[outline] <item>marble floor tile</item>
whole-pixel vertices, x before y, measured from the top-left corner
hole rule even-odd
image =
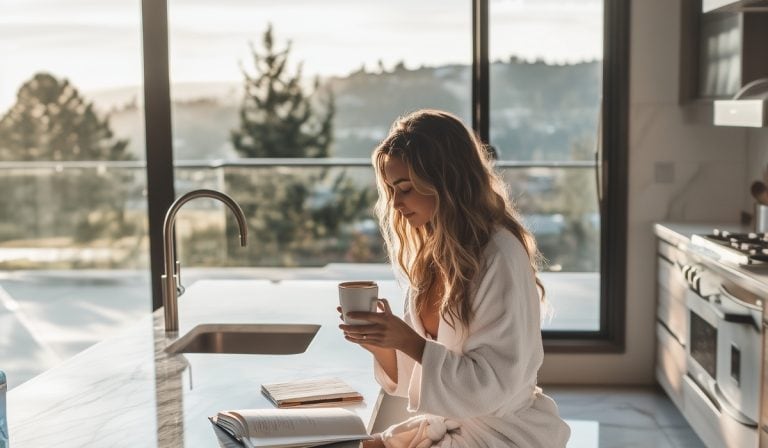
[[[620,388],[610,387],[546,387],[545,392],[557,402],[561,414],[572,427],[572,435],[567,448],[643,448],[647,447],[664,448],[703,448],[704,444],[695,434],[682,415],[659,387],[643,387]],[[589,422],[592,426],[584,423]]]
[[[544,387],[545,393],[551,396],[557,403],[561,414],[571,427],[572,433],[567,448],[704,448],[703,444],[690,427],[683,416],[659,387],[559,387]],[[408,415],[404,410],[407,404],[404,398],[387,396],[382,403],[379,415],[373,429],[374,433],[381,431],[391,424],[404,420]]]

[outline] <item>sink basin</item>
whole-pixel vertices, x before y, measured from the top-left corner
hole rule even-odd
[[[309,324],[202,324],[195,327],[166,348],[168,353],[207,353],[230,354],[261,354],[282,355],[303,353],[313,339],[321,325]]]

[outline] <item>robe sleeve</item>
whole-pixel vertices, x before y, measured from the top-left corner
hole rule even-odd
[[[414,369],[416,363],[413,359],[398,350],[395,350],[396,355],[397,375],[397,383],[393,382],[374,356],[374,375],[376,380],[382,387],[386,393],[397,396],[408,397],[408,388]],[[403,320],[413,329],[413,325],[409,311],[407,299]]]
[[[540,301],[535,282],[535,276],[524,248],[514,236],[508,233],[505,241],[486,252],[486,271],[478,284],[473,303],[474,316],[467,333],[463,353],[453,352],[442,344],[427,340],[424,351],[419,375],[413,375],[409,389],[409,409],[459,419],[491,414],[528,395],[536,383],[536,376],[543,359],[540,325]]]

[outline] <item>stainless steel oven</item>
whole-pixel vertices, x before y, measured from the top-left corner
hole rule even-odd
[[[761,352],[762,338],[761,330],[762,314],[762,303],[754,301],[734,285],[725,282],[716,275],[701,268],[691,268],[695,272],[687,276],[690,287],[686,297],[686,304],[689,311],[689,329],[687,350],[687,366],[688,374],[717,409],[743,425],[756,428],[760,413]]]

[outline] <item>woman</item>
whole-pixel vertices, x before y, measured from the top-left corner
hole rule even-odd
[[[504,183],[494,172],[483,145],[454,115],[434,110],[421,110],[395,121],[387,138],[376,148],[372,157],[380,195],[376,210],[391,259],[403,272],[409,283],[408,300],[403,320],[392,313],[385,298],[380,300],[381,313],[349,313],[349,317],[369,321],[363,325],[340,325],[346,339],[373,353],[376,379],[388,394],[408,397],[408,410],[420,414],[377,435],[364,447],[565,447],[571,430],[559,416],[555,403],[536,386],[536,377],[543,358],[539,313],[545,293],[536,275],[539,255],[534,238],[521,223],[506,194]]]

